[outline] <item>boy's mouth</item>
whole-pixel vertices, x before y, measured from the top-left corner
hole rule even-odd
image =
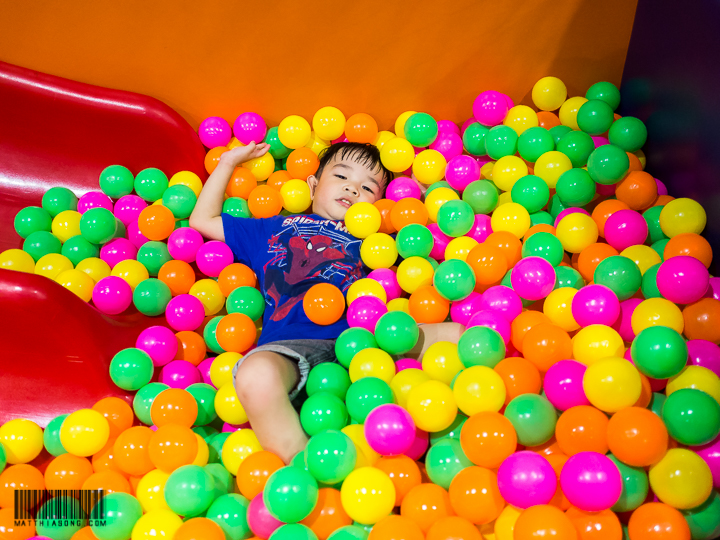
[[[348,199],[344,198],[338,198],[340,199],[336,199],[336,202],[342,206],[346,208],[348,208],[353,204]]]

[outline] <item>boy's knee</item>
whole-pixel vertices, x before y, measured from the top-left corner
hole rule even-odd
[[[259,399],[265,400],[274,398],[279,395],[287,394],[294,384],[294,373],[289,372],[290,362],[281,356],[274,353],[259,352],[250,356],[239,366],[235,379],[235,386],[238,397],[243,404]]]

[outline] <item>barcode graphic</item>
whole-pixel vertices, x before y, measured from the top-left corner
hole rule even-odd
[[[89,518],[88,514],[92,512],[92,519],[105,519],[104,496],[104,490],[14,490],[14,520],[83,520]]]

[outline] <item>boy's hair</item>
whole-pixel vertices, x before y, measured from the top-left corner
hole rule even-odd
[[[374,145],[369,143],[349,142],[342,142],[329,145],[319,153],[319,165],[315,175],[319,179],[325,167],[335,156],[339,154],[338,159],[344,159],[350,157],[356,162],[366,166],[374,172],[382,172],[384,181],[382,185],[382,195],[384,198],[385,190],[394,177],[393,173],[384,166],[380,158],[380,150]]]

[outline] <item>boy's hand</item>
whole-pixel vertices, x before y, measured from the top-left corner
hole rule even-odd
[[[240,146],[223,153],[220,159],[229,163],[234,167],[236,167],[252,159],[260,157],[264,155],[270,149],[270,145],[265,143],[256,144],[252,142],[245,146]]]

